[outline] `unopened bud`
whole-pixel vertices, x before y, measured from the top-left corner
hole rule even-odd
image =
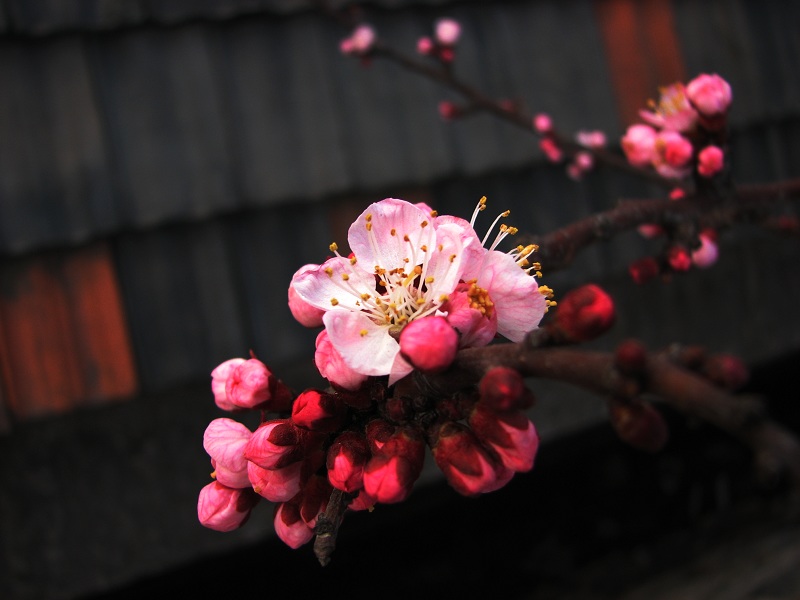
[[[501,413],[497,413],[478,403],[469,417],[469,424],[478,439],[487,447],[493,450],[506,468],[516,472],[526,472],[532,470],[539,443],[539,437],[533,424],[522,411],[508,411]]]
[[[510,410],[525,409],[530,408],[534,402],[534,396],[525,386],[523,377],[514,369],[500,366],[489,369],[482,378],[479,385],[480,402],[492,410],[499,412]]]
[[[444,46],[452,46],[456,44],[461,34],[461,27],[459,23],[452,19],[445,18],[438,21],[435,26],[435,37],[438,43]]]
[[[217,531],[226,532],[234,530],[242,526],[249,516],[252,509],[260,499],[251,489],[236,489],[230,488],[218,482],[214,481],[202,488],[199,494],[197,508],[199,522],[204,526]]]
[[[625,375],[634,376],[642,375],[646,366],[647,358],[647,353],[643,344],[637,340],[629,339],[622,342],[617,346],[615,354],[615,363],[620,372]]]
[[[660,272],[660,268],[658,263],[653,257],[646,257],[629,264],[629,274],[636,284],[642,284],[658,276]]]
[[[615,310],[613,301],[609,295],[597,285],[587,284],[569,292],[560,300],[552,326],[557,334],[566,342],[581,342],[594,339],[607,331],[613,324],[615,320]]]
[[[274,517],[274,524],[275,530],[279,538],[291,548],[296,549],[310,541],[314,536],[314,530],[303,521],[300,512],[300,507],[298,503],[290,502],[284,502],[276,505]]]
[[[747,367],[741,359],[733,355],[725,354],[717,354],[709,357],[705,362],[702,369],[703,374],[709,379],[721,387],[731,391],[736,391],[746,384],[749,379],[749,371]]]
[[[278,469],[286,466],[303,458],[305,452],[304,443],[304,430],[298,427],[288,419],[276,419],[262,424],[254,433],[245,447],[245,458],[263,468],[268,469]]]
[[[691,268],[692,262],[691,255],[685,247],[677,245],[674,245],[669,248],[667,252],[667,261],[669,265],[674,271],[681,272],[687,271]]]
[[[338,430],[346,416],[346,409],[342,400],[337,394],[332,394],[310,389],[300,394],[294,402],[291,419],[296,425],[310,430],[329,433]]]
[[[332,486],[347,493],[355,492],[363,487],[363,481],[364,469],[370,457],[367,440],[363,435],[350,431],[339,435],[328,450],[326,465],[328,479]]]
[[[621,440],[638,449],[650,452],[655,452],[663,448],[667,441],[669,433],[667,425],[662,416],[651,404],[638,400],[629,401],[613,399],[609,403],[609,413],[611,424]]]
[[[399,340],[400,350],[403,356],[416,368],[420,371],[427,374],[439,373],[445,370],[452,364],[458,349],[459,340],[457,332],[444,317],[432,316],[412,321],[402,329]]]

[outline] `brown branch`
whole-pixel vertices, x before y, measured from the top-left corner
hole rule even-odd
[[[314,547],[315,555],[322,566],[327,566],[335,549],[338,532],[344,517],[349,498],[345,493],[335,488],[332,493],[325,511],[318,517],[315,530],[316,536]]]
[[[772,471],[785,471],[795,486],[800,488],[800,445],[793,434],[767,417],[759,400],[751,396],[737,396],[720,389],[701,376],[673,363],[665,356],[650,355],[635,388],[641,393],[650,393],[685,415],[696,417],[725,431],[751,447],[760,465]],[[502,344],[462,350],[458,355],[453,369],[441,375],[428,377],[428,383],[443,394],[451,393],[477,382],[489,368],[500,365],[515,369],[525,376],[564,381],[594,392],[603,397],[625,397],[630,395],[631,380],[617,371],[613,354],[565,347],[528,348],[524,342],[517,344]]]

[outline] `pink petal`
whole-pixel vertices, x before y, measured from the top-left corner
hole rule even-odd
[[[361,374],[379,376],[391,373],[399,351],[399,345],[389,334],[388,328],[376,325],[365,313],[335,310],[327,312],[323,319],[330,341],[350,368]]]
[[[364,293],[375,294],[375,280],[373,274],[353,266],[347,258],[334,256],[321,265],[297,273],[291,284],[300,298],[311,306],[326,311],[337,309],[362,310],[360,295]],[[343,275],[347,276],[346,282]]]
[[[206,451],[217,463],[222,463],[228,470],[239,471],[246,468],[246,460],[244,456],[244,448],[252,435],[249,429],[243,424],[228,418],[219,418],[212,421],[205,430],[203,444]]]

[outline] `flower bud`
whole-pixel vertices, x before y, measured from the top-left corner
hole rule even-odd
[[[255,408],[271,400],[271,388],[274,377],[268,368],[259,360],[252,358],[242,362],[230,370],[225,387],[228,400],[238,408]]]
[[[385,442],[378,453],[373,455],[365,467],[363,480],[365,492],[379,503],[396,503],[405,499],[410,493],[421,472],[424,460],[424,442],[417,431],[409,428],[398,428],[396,432]]]
[[[520,411],[509,411],[501,413],[495,413],[479,403],[474,409],[469,418],[469,424],[478,440],[485,446],[493,450],[505,467],[516,472],[526,472],[532,470],[539,443],[539,438],[533,423]]]
[[[296,426],[289,419],[276,419],[262,424],[254,433],[245,447],[245,458],[259,466],[266,469],[279,469],[302,459],[305,453],[304,442],[304,430]]]
[[[247,461],[247,473],[250,484],[255,492],[269,501],[274,502],[283,502],[288,501],[295,497],[300,491],[302,484],[303,461],[294,462],[282,468],[276,469],[265,469],[252,462]]]
[[[326,330],[322,330],[316,338],[315,364],[321,375],[329,381],[334,388],[350,391],[357,391],[369,377],[351,369],[345,362],[341,355],[331,343]]]
[[[650,164],[654,156],[656,133],[655,129],[648,125],[638,124],[629,126],[621,141],[621,145],[628,161],[632,166],[642,167]]]
[[[625,375],[632,376],[638,376],[642,374],[646,368],[647,358],[647,353],[643,344],[637,340],[629,339],[622,342],[617,346],[615,354],[615,364],[619,371]]]
[[[441,306],[441,310],[447,313],[447,322],[460,333],[459,347],[480,347],[489,344],[497,334],[497,312],[493,310],[488,312],[473,307],[473,295],[476,287],[472,284],[460,283],[450,295],[448,300]]]
[[[686,94],[690,102],[703,117],[717,117],[725,114],[728,110],[732,101],[732,93],[731,86],[723,78],[716,74],[701,74],[690,82],[686,88]]]
[[[557,163],[561,161],[563,157],[563,152],[554,139],[550,137],[545,137],[540,140],[539,145],[540,148],[550,162]]]
[[[276,505],[274,517],[274,524],[275,530],[279,538],[291,548],[296,549],[310,541],[314,536],[314,530],[306,524],[301,517],[299,504],[292,502],[284,502]]]
[[[513,471],[507,469],[484,448],[470,429],[460,423],[448,422],[443,425],[434,436],[435,440],[432,450],[434,459],[437,465],[444,474],[449,484],[458,492],[467,497],[496,490],[506,484],[513,475]]]
[[[215,400],[218,407],[224,410],[231,411],[236,410],[238,407],[228,400],[226,389],[226,383],[232,371],[246,360],[242,358],[235,358],[226,361],[217,366],[211,373],[212,381],[211,385]]]
[[[749,379],[749,370],[741,359],[735,356],[727,354],[717,354],[709,357],[705,362],[702,370],[704,375],[709,379],[718,385],[730,391],[736,391],[746,384]]]
[[[364,469],[370,457],[369,447],[366,438],[357,432],[349,431],[338,436],[328,450],[326,466],[328,473],[328,480],[333,487],[348,493],[355,492],[363,487]]]
[[[530,408],[534,402],[534,396],[525,386],[523,377],[514,369],[507,367],[500,366],[490,368],[484,375],[479,384],[480,403],[492,410],[498,412]]]
[[[373,419],[365,426],[365,433],[368,443],[371,454],[379,453],[385,444],[397,430],[396,426],[382,419]]]
[[[722,171],[724,164],[724,153],[722,149],[717,146],[711,145],[701,150],[698,155],[698,162],[697,169],[699,174],[706,178],[710,178]]]
[[[296,425],[310,430],[329,433],[338,430],[346,418],[346,409],[342,400],[335,394],[330,394],[316,390],[310,389],[300,394],[296,399],[293,406],[291,419]]]
[[[460,117],[462,114],[462,109],[456,104],[454,102],[445,100],[440,102],[438,106],[439,113],[442,119],[447,120],[451,120]]]
[[[686,166],[691,159],[693,154],[693,148],[690,141],[676,131],[666,130],[657,134],[655,145],[655,150],[662,161],[671,167],[680,168]]]
[[[686,248],[678,245],[674,245],[669,248],[667,252],[667,262],[674,271],[680,272],[687,271],[691,268],[692,262],[690,254]]]
[[[350,37],[341,41],[340,46],[341,53],[358,56],[365,56],[371,52],[374,46],[377,37],[374,29],[368,25],[360,25],[355,28]]]
[[[230,488],[218,482],[214,481],[202,488],[199,494],[197,508],[199,521],[204,526],[217,531],[226,532],[239,528],[248,518],[252,509],[260,498],[251,489],[236,489]]]
[[[660,272],[660,268],[658,263],[653,257],[646,257],[629,264],[629,274],[636,284],[642,284],[658,276]]]
[[[447,19],[440,19],[435,26],[435,38],[438,43],[444,46],[452,46],[456,44],[461,34],[461,28],[459,23],[455,20],[445,18]]]
[[[660,413],[650,404],[639,400],[625,401],[618,399],[611,399],[609,403],[609,412],[611,424],[621,440],[638,449],[650,452],[656,452],[663,448],[667,441],[669,433],[666,423]]]
[[[422,55],[427,56],[431,55],[434,51],[435,47],[434,42],[429,37],[425,36],[420,38],[417,42],[417,52]]]
[[[247,476],[247,461],[244,456],[244,449],[252,434],[246,426],[236,421],[226,418],[220,418],[212,421],[204,431],[203,445],[206,451],[211,457],[215,472],[214,476],[219,483],[231,488],[246,488],[251,486]]]
[[[692,251],[691,256],[691,260],[694,265],[699,268],[708,268],[717,262],[719,254],[718,246],[715,240],[716,236],[714,231],[702,232],[698,236],[701,243],[700,247]]]
[[[608,294],[597,285],[587,284],[571,291],[564,296],[559,303],[553,324],[555,331],[567,342],[579,342],[591,340],[606,332],[613,324],[615,320],[615,310],[613,301]]]
[[[362,488],[358,493],[358,495],[352,500],[348,506],[348,510],[355,511],[372,510],[377,501],[372,497]]]
[[[551,133],[553,129],[553,125],[551,117],[545,113],[540,113],[535,115],[533,119],[533,126],[536,131],[540,134],[544,134]]]
[[[432,316],[412,321],[403,328],[399,338],[400,350],[403,356],[416,368],[420,371],[427,374],[439,373],[447,369],[452,363],[458,350],[459,338],[455,330],[444,317],[436,316]]]

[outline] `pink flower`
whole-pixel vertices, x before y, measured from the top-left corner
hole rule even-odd
[[[295,497],[301,489],[303,461],[294,462],[282,468],[274,469],[265,469],[252,462],[247,461],[247,474],[249,482],[255,492],[269,501],[274,502],[283,502],[288,501]]]
[[[316,342],[315,363],[321,375],[327,379],[334,387],[350,391],[355,391],[359,389],[369,376],[360,373],[350,368],[330,341],[327,331],[323,329],[317,337]]]
[[[303,392],[296,399],[293,406],[291,419],[293,423],[306,429],[322,432],[332,432],[337,431],[344,421],[346,414],[346,409],[342,400],[335,394],[330,394],[311,389]]]
[[[299,504],[285,502],[276,505],[274,520],[274,524],[275,530],[279,538],[291,548],[296,549],[310,541],[314,536],[314,530],[305,523],[301,517]]]
[[[660,98],[658,104],[653,103],[653,111],[640,111],[640,115],[647,123],[661,129],[685,133],[691,131],[696,125],[698,117],[697,111],[691,105],[686,95],[686,91],[682,83],[676,83],[660,89]]]
[[[217,531],[226,532],[239,528],[248,518],[252,509],[260,498],[251,489],[233,489],[215,481],[202,488],[199,494],[197,508],[199,521],[204,526]]]
[[[701,74],[690,82],[685,89],[689,100],[699,113],[705,117],[717,117],[727,112],[732,101],[732,93],[731,86],[723,78],[716,74]]]
[[[563,157],[563,152],[555,140],[549,137],[542,138],[539,143],[540,148],[550,162],[557,163],[561,161]]]
[[[433,316],[425,319],[415,320],[405,327],[401,333],[399,342],[402,355],[416,368],[425,373],[438,373],[448,368],[455,358],[459,342],[458,334],[444,317]]]
[[[211,385],[217,406],[222,409],[229,411],[236,410],[238,407],[229,400],[227,395],[226,386],[228,378],[234,369],[246,361],[242,358],[235,358],[224,362],[215,368],[211,373],[212,381]]]
[[[322,316],[325,312],[303,301],[298,295],[294,288],[290,285],[288,293],[288,303],[291,313],[299,323],[309,328],[320,327],[323,325]],[[296,272],[293,278],[299,274],[315,267],[315,265],[306,265]]]
[[[211,457],[215,472],[215,479],[229,488],[246,488],[251,486],[247,474],[247,461],[244,456],[244,449],[252,434],[246,426],[236,421],[226,418],[220,418],[212,421],[205,430],[203,444],[206,451]]]
[[[305,439],[304,431],[287,419],[275,419],[264,423],[256,430],[245,447],[245,458],[259,466],[266,469],[279,469],[303,458],[305,453],[304,443]]]
[[[456,44],[461,34],[461,28],[459,23],[452,19],[446,18],[438,21],[435,26],[435,38],[438,43],[444,46],[452,46]]]
[[[497,454],[505,467],[516,472],[526,472],[532,469],[539,444],[539,438],[533,423],[520,411],[510,411],[496,413],[480,403],[475,406],[469,418],[469,424],[478,439]]]
[[[455,490],[464,495],[471,496],[496,490],[505,485],[513,475],[513,471],[506,468],[484,448],[471,430],[460,423],[448,422],[442,426],[435,436],[436,440],[432,448],[434,459],[437,465],[444,474],[448,482]]]
[[[710,145],[701,150],[698,155],[698,162],[697,169],[699,174],[704,177],[708,178],[712,177],[721,171],[724,165],[724,153],[722,149],[714,145]]]
[[[230,403],[239,408],[254,408],[270,400],[271,396],[272,374],[266,366],[258,360],[251,358],[238,364],[228,371],[228,375],[225,386],[227,398]]]
[[[353,431],[349,431],[339,435],[330,447],[328,451],[326,464],[328,473],[328,479],[333,487],[348,493],[355,492],[363,487],[364,468],[370,458],[370,454],[366,438],[362,435]]]
[[[593,149],[603,148],[606,144],[606,136],[604,132],[599,130],[588,131],[582,130],[576,133],[576,139],[577,143],[585,147]]]
[[[646,166],[650,164],[654,155],[654,148],[656,136],[656,130],[647,125],[638,124],[629,126],[621,141],[621,145],[624,152],[629,163],[635,166],[640,167]]]

